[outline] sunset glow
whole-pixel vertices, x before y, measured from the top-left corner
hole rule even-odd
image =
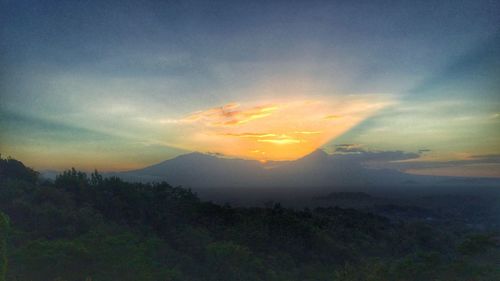
[[[224,1],[216,3],[159,3],[149,6],[140,1],[129,5],[60,4],[41,2],[33,5],[20,1],[7,1],[13,12],[5,13],[1,50],[3,71],[0,80],[0,154],[21,159],[36,169],[59,170],[72,167],[88,170],[127,170],[140,168],[193,152],[222,154],[228,157],[262,160],[294,160],[318,148],[334,153],[338,144],[360,144],[365,150],[418,152],[428,150],[447,165],[456,169],[455,154],[500,155],[500,109],[498,6],[495,1],[470,1],[451,5],[446,2],[430,5],[418,2],[395,4],[372,2],[301,1],[285,4],[272,1]],[[430,154],[426,153],[414,159],[407,171],[438,174],[448,171],[425,160]],[[496,177],[500,177],[500,166],[484,162]]]
[[[280,101],[245,103],[228,103],[221,106],[195,112],[175,122],[175,130],[179,130],[184,138],[174,145],[189,150],[219,153],[228,156],[265,161],[270,160],[291,160],[299,158],[313,151],[351,128],[371,115],[389,104],[389,100],[381,96],[374,95],[354,98],[340,97],[336,99]]]

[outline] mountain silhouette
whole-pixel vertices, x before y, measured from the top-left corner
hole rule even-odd
[[[330,192],[347,191],[360,191],[383,195],[407,194],[426,191],[443,192],[448,189],[459,190],[461,186],[466,189],[473,186],[466,178],[455,178],[435,176],[428,176],[408,174],[397,170],[369,168],[365,163],[366,160],[387,159],[397,157],[406,157],[395,152],[340,154],[329,154],[319,149],[310,154],[293,161],[271,161],[264,163],[253,160],[233,159],[195,152],[179,156],[141,169],[117,173],[108,174],[129,181],[143,182],[160,181],[166,181],[172,185],[190,188],[203,197],[211,199],[216,198],[231,198],[231,201],[253,198],[275,198],[279,199],[305,196],[307,197],[324,195]],[[493,185],[498,185],[499,180],[480,180],[474,182],[474,187]]]
[[[264,170],[260,162],[249,160],[220,158],[215,156],[195,152],[193,153],[182,155],[142,169],[120,173],[116,175],[127,180],[139,181],[164,180],[173,185],[180,185],[193,188],[218,187],[239,187],[248,185],[248,183],[255,183],[257,179],[263,177]]]
[[[126,180],[143,182],[154,181],[166,181],[172,185],[188,187],[197,190],[212,188],[283,188],[330,189],[363,189],[397,187],[405,189],[416,187],[437,185],[449,181],[449,177],[413,175],[390,169],[378,169],[368,168],[359,154],[329,154],[319,149],[295,161],[272,161],[265,163],[253,160],[233,159],[195,152],[176,157],[145,168],[112,174]]]

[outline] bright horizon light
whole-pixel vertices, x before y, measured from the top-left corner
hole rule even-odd
[[[264,161],[294,160],[306,155],[347,131],[390,103],[388,99],[378,95],[367,95],[363,96],[328,98],[330,99],[274,101],[246,103],[231,103],[208,109],[197,111],[177,120],[171,120],[165,130],[178,132],[169,137],[168,143],[173,146],[187,150],[222,154],[227,156]],[[174,138],[181,135],[183,138]]]

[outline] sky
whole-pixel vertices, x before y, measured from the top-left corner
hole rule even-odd
[[[10,155],[37,169],[63,169],[71,167],[109,171],[139,168],[183,154],[195,151],[260,161],[297,159],[319,148],[334,154],[341,147],[362,147],[363,151],[401,151],[418,154],[416,158],[392,162],[384,162],[385,166],[420,174],[481,176],[500,177],[500,20],[500,1],[77,1],[2,1],[0,12],[0,152],[4,157]]]

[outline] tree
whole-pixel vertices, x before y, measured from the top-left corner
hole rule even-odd
[[[16,160],[9,157],[6,159],[2,159],[0,154],[0,178],[6,178],[23,180],[32,183],[36,183],[38,179],[39,173],[30,168],[25,166],[22,162]]]
[[[103,178],[101,174],[99,174],[97,170],[94,170],[93,174],[92,172],[91,175],[90,184],[93,186],[98,186],[102,184],[103,180]]]
[[[465,255],[475,255],[486,252],[490,249],[495,247],[496,244],[493,238],[493,235],[485,234],[476,234],[474,235],[469,235],[458,247],[459,252]]]
[[[266,272],[261,260],[254,255],[248,248],[231,242],[215,242],[207,245],[206,256],[208,264],[209,274],[206,275],[209,276],[209,280],[234,280],[243,281],[266,280]]]
[[[6,253],[7,241],[8,230],[9,226],[9,222],[7,216],[1,212],[0,213],[0,281],[5,281],[5,277],[7,269],[7,257]]]

